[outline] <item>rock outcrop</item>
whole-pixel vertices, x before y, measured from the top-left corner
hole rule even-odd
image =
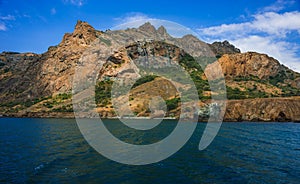
[[[270,57],[265,54],[261,54],[253,52],[246,52],[248,53],[228,54],[224,54],[218,61],[221,65],[225,76],[228,77],[234,77],[241,76],[243,77],[256,76],[260,79],[267,79],[271,76],[274,76],[279,73],[279,71],[283,70],[283,68],[278,61],[273,58]]]
[[[258,53],[252,52],[247,52],[245,53],[225,54],[218,59],[218,63],[209,64],[206,69],[206,72],[211,73],[216,73],[215,68],[215,64],[220,64],[221,66],[228,86],[234,89],[237,89],[241,91],[257,91],[265,93],[264,97],[269,96],[300,96],[300,73],[295,72],[281,64],[275,59],[265,54]]]
[[[273,98],[265,99],[267,98],[257,99],[231,100],[227,101],[227,107],[224,119],[226,121],[254,121],[283,122],[289,121],[300,122],[300,97],[291,97],[289,98]]]
[[[218,58],[225,54],[233,54],[242,52],[240,51],[241,50],[235,47],[235,46],[231,44],[226,40],[222,42],[215,42],[211,44],[209,44],[210,47],[215,54],[217,58]]]

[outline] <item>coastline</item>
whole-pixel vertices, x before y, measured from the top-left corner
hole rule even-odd
[[[69,113],[63,112],[52,112],[54,113],[49,112],[45,113],[38,112],[32,113],[34,112],[29,112],[31,113],[21,114],[17,113],[3,114],[0,115],[0,119],[5,118],[35,118],[40,119],[44,118],[59,119],[75,119],[74,113],[72,112],[67,112]],[[249,121],[250,120],[246,120],[240,119],[239,120],[233,119],[228,119],[224,118],[222,122],[227,123],[244,123],[258,122],[265,123],[300,123],[300,120],[294,120],[288,119],[279,121],[269,120],[254,119]],[[165,120],[178,120],[178,118],[174,117],[155,118],[145,117],[124,117],[120,119],[140,120],[162,119]],[[120,118],[118,117],[101,117],[101,119],[108,120],[116,120]],[[84,116],[77,117],[80,118],[95,119],[99,117],[94,117],[88,116],[82,115]],[[201,119],[199,118],[197,122],[200,123],[207,123],[207,119]]]

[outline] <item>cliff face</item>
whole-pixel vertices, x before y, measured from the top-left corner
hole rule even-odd
[[[78,21],[76,25],[73,33],[66,33],[63,38],[63,39],[59,45],[49,47],[48,51],[42,54],[24,53],[24,54],[4,52],[0,54],[0,58],[2,65],[0,68],[0,100],[2,103],[17,102],[23,102],[47,96],[50,96],[61,93],[66,93],[71,91],[71,84],[74,72],[74,68],[81,55],[86,48],[88,48],[92,41],[96,39],[101,33],[85,22]]]
[[[23,99],[29,99],[35,96],[39,96],[42,91],[38,88],[35,87],[37,80],[37,76],[41,69],[41,61],[42,55],[31,53],[20,53],[4,52],[0,54],[1,65],[0,68],[0,100],[2,104],[7,103],[13,101],[19,102]]]
[[[218,60],[221,65],[225,75],[228,78],[232,77],[231,78],[240,76],[245,77],[255,76],[259,78],[260,79],[268,79],[275,76],[281,72],[288,73],[295,73],[295,77],[299,77],[299,75],[285,67],[281,65],[278,61],[273,58],[268,56],[265,54],[261,54],[253,52],[248,52],[246,53],[225,54]]]
[[[177,63],[185,68],[188,72],[196,80],[196,84],[202,105],[211,95],[203,70],[195,65],[195,60],[191,59],[200,57],[211,58],[217,57],[225,76],[227,88],[227,95],[229,99],[225,116],[226,121],[298,121],[300,112],[299,105],[299,97],[279,98],[286,96],[300,96],[300,74],[293,71],[282,65],[276,60],[266,55],[252,52],[242,53],[227,41],[208,44],[201,41],[191,35],[187,35],[181,38],[174,38],[169,35],[164,27],[155,28],[149,22],[138,28],[123,30],[102,32],[96,30],[86,22],[78,21],[73,33],[66,33],[59,45],[49,47],[48,51],[42,54],[5,52],[0,54],[0,114],[4,115],[53,117],[58,116],[71,116],[72,108],[71,93],[75,67],[82,64],[87,64],[94,60],[87,60],[83,63],[81,59],[83,54],[95,43],[100,44],[99,48],[102,52],[114,50],[113,54],[104,56],[108,59],[97,59],[99,63],[103,64],[103,68],[99,72],[96,89],[97,110],[103,118],[115,116],[110,99],[110,90],[113,82],[117,76],[123,76],[128,79],[140,76],[137,69],[129,63],[133,60],[137,60],[142,57],[154,56],[158,58],[169,58],[158,60],[141,60],[140,66],[149,65],[159,67],[168,66]],[[149,78],[143,78],[130,92],[131,98],[130,102],[132,110],[139,116],[149,116],[148,104],[153,95],[163,96],[171,108],[166,115],[178,116],[180,109],[180,104],[177,99],[178,93],[164,77],[153,76]],[[205,70],[214,73],[216,62],[207,65]],[[168,88],[168,93],[164,90],[158,84]],[[153,93],[148,89],[156,89],[157,94]],[[189,88],[183,84],[177,84],[183,88]],[[90,55],[96,55],[92,49]],[[122,47],[118,45],[127,45]]]
[[[96,30],[86,22],[78,21],[76,25],[73,33],[66,33],[63,38],[61,42],[58,46],[50,47],[46,53],[42,55],[42,61],[40,74],[38,76],[37,81],[40,81],[40,85],[44,85],[44,93],[49,95],[69,92],[72,88],[72,80],[74,72],[74,68],[82,54],[98,36],[102,34],[101,32]]]
[[[227,92],[229,99],[260,98],[273,97],[300,96],[300,74],[291,70],[288,68],[282,65],[275,59],[264,54],[252,52],[245,53],[241,53],[225,54],[217,60],[221,66],[226,80],[226,84],[228,88]],[[215,68],[216,62],[207,66],[206,71],[211,73],[215,73]]]
[[[280,121],[284,122],[285,121],[295,121],[300,122],[300,97],[292,97],[288,98],[281,98],[259,99],[252,99],[236,100],[232,100],[228,101],[226,112],[224,117],[225,121]]]

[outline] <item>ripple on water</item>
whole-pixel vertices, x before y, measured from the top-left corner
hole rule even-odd
[[[219,133],[211,145],[203,151],[198,151],[198,146],[205,124],[199,124],[194,134],[186,145],[178,152],[166,160],[154,164],[143,166],[131,166],[119,164],[109,160],[100,155],[87,144],[80,133],[74,120],[58,119],[9,119],[1,118],[0,123],[0,182],[7,183],[70,183],[75,182],[80,183],[84,182],[95,183],[211,183],[300,183],[300,149],[299,145],[300,139],[300,124],[285,123],[223,123]],[[132,131],[123,131],[121,124],[113,124],[116,121],[107,121],[111,126],[112,131],[128,142],[149,143],[157,141],[156,135],[164,135],[175,127],[173,123],[162,126],[150,135],[143,133],[136,134]]]

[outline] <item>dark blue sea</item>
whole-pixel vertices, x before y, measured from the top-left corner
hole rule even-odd
[[[251,183],[300,183],[300,124],[292,123],[223,123],[217,136],[207,149],[199,152],[198,145],[206,124],[198,123],[196,130],[185,146],[176,153],[167,159],[157,163],[141,166],[124,165],[107,159],[90,147],[81,134],[74,119],[38,119],[0,118],[0,183],[122,183],[126,184],[133,183],[141,184],[152,183]],[[116,120],[107,120],[105,123],[114,134],[129,141],[152,142],[162,139],[170,133],[177,123],[171,120],[163,122],[161,126],[149,135],[131,132]]]

